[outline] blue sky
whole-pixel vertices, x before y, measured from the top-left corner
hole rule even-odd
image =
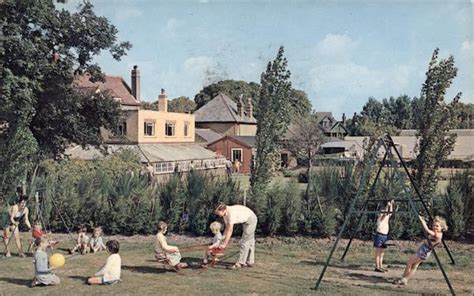
[[[224,79],[231,79],[259,82],[261,73],[268,62],[274,58],[280,45],[284,46],[289,65],[293,87],[305,91],[317,111],[331,111],[338,118],[344,113],[350,115],[354,112],[359,112],[369,96],[381,99],[385,97],[402,95],[419,96],[427,66],[434,48],[439,47],[441,57],[454,56],[458,69],[458,76],[448,92],[447,98],[452,98],[459,91],[463,92],[462,102],[474,102],[474,52],[473,3],[467,1],[245,1],[148,1],[104,0],[92,2],[98,15],[104,15],[119,29],[119,39],[130,41],[134,46],[119,63],[105,53],[96,59],[106,74],[122,76],[129,83],[131,67],[136,64],[141,71],[142,101],[156,101],[160,88],[165,88],[171,98],[185,96],[192,98],[205,85]],[[74,7],[78,3],[71,0],[67,6]]]

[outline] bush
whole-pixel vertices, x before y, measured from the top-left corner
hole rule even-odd
[[[444,196],[444,210],[447,223],[449,231],[447,233],[450,238],[457,239],[462,239],[464,236],[465,228],[464,207],[463,196],[461,190],[461,188],[453,186],[453,184],[448,185],[446,194]]]
[[[263,231],[267,234],[271,235],[275,234],[280,227],[282,221],[282,216],[281,205],[284,198],[284,193],[279,186],[276,186],[267,191],[266,196],[266,201],[265,208],[261,217]]]
[[[301,198],[302,194],[295,180],[290,181],[284,189],[283,195],[283,199],[281,203],[282,206],[281,211],[282,215],[281,232],[288,235],[294,235],[298,230],[298,225],[300,217],[301,211]]]

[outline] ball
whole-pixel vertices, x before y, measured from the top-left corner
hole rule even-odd
[[[51,255],[49,259],[49,263],[51,267],[58,268],[64,266],[65,262],[65,258],[62,254],[56,253],[52,255]]]

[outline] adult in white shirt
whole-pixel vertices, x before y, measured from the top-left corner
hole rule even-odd
[[[223,218],[225,223],[224,239],[219,248],[226,248],[232,236],[234,224],[243,224],[243,233],[240,242],[240,253],[238,262],[234,264],[232,268],[235,269],[244,266],[252,267],[255,262],[255,232],[258,220],[254,212],[246,206],[238,205],[228,206],[221,202],[215,209],[215,214]]]

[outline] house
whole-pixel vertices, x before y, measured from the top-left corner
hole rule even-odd
[[[134,150],[144,164],[155,175],[168,174],[177,171],[188,171],[192,168],[202,170],[215,170],[219,173],[224,173],[225,167],[225,158],[210,151],[195,142],[195,115],[182,113],[168,112],[168,96],[163,88],[158,97],[158,110],[140,110],[140,73],[138,67],[134,66],[131,72],[131,87],[120,77],[107,75],[104,82],[90,82],[88,76],[78,76],[74,81],[75,88],[91,91],[95,94],[107,91],[121,104],[121,108],[125,115],[116,135],[105,129],[100,130],[109,154],[124,149]],[[71,147],[67,152],[72,158],[89,159],[100,157],[99,151],[81,151],[82,147]]]
[[[338,121],[334,119],[331,112],[316,112],[317,120],[321,129],[326,137],[331,137],[335,138],[344,139],[344,137],[348,135],[348,131],[345,127],[345,113],[342,117],[342,121]]]
[[[255,136],[256,132],[257,122],[253,115],[253,107],[251,98],[248,98],[246,107],[245,107],[241,97],[238,103],[236,103],[225,94],[220,93],[210,101],[199,109],[194,112],[196,127],[202,129],[210,129],[224,136],[226,135],[235,136]]]
[[[255,136],[231,136],[227,135],[207,145],[207,148],[216,153],[224,156],[231,161],[234,165],[234,172],[235,170],[235,165],[236,159],[241,164],[238,173],[249,174],[251,171],[251,164],[254,159],[255,151]]]

